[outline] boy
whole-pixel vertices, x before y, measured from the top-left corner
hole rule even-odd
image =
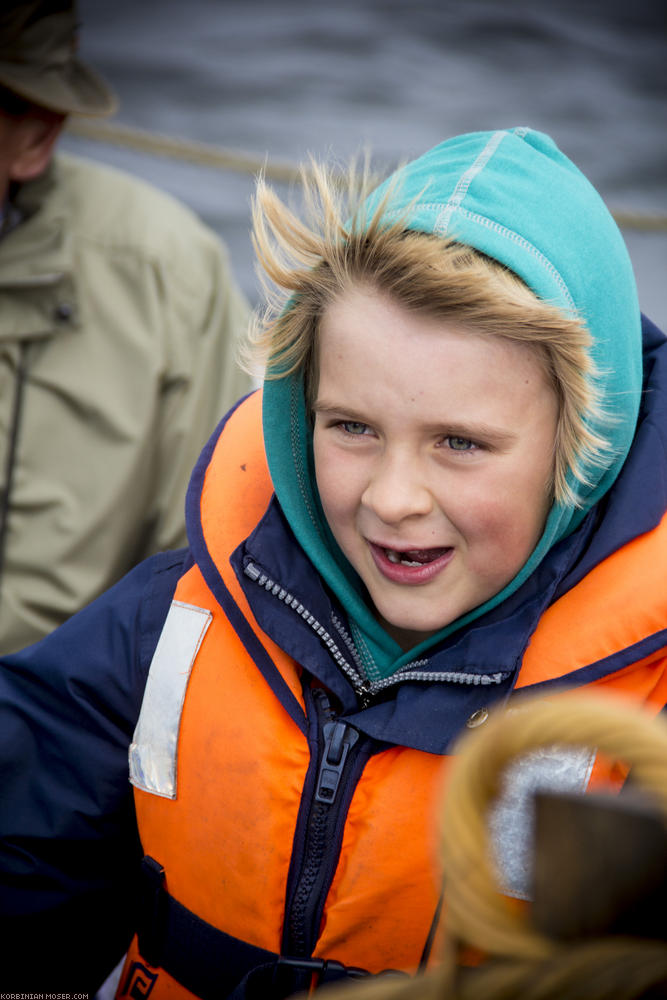
[[[96,984],[134,932],[118,996],[280,997],[335,977],[425,967],[440,923],[432,819],[448,747],[463,727],[484,724],[489,705],[529,692],[600,684],[657,713],[665,704],[665,616],[664,337],[646,321],[643,397],[640,316],[630,265],[620,236],[596,192],[547,137],[524,128],[456,137],[415,160],[350,213],[317,169],[312,200],[320,231],[295,219],[267,189],[260,188],[256,217],[256,247],[270,279],[285,291],[258,329],[254,349],[268,364],[264,390],[238,405],[209,441],[192,476],[188,500],[189,550],[153,559],[43,643],[7,660],[2,679],[10,764],[3,775],[5,906],[13,938],[39,935],[49,953],[42,982]],[[614,776],[601,764],[576,757],[558,761],[573,788]],[[510,849],[516,834],[511,816],[497,832],[498,850]],[[89,929],[91,907],[103,915],[103,931]]]

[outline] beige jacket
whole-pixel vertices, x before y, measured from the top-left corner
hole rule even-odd
[[[232,279],[226,253],[217,238],[185,207],[137,179],[83,160],[59,156],[46,176],[21,188],[17,204],[25,219],[0,241],[0,527],[10,478],[3,542],[0,537],[0,655],[39,639],[111,585],[147,554],[184,544],[184,496],[192,465],[218,420],[250,384],[234,362],[236,340],[247,322],[248,306]]]

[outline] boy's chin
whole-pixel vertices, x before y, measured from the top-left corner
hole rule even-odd
[[[446,626],[450,622],[446,621],[432,628],[414,628],[411,623],[409,626],[401,624],[394,623],[378,614],[378,620],[387,633],[397,642],[404,652],[406,652],[438,634],[439,631]]]

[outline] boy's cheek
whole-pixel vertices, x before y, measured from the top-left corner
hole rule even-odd
[[[363,486],[352,465],[339,459],[334,449],[328,451],[322,450],[319,454],[315,453],[315,463],[316,481],[322,504],[326,511],[343,511],[355,506],[360,495],[363,491]]]

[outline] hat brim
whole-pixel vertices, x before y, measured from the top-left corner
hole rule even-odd
[[[20,96],[50,110],[66,114],[99,115],[109,115],[117,109],[118,104],[116,96],[101,77],[78,59],[71,59],[64,74],[62,66],[54,70],[44,69],[37,76],[33,67],[0,61],[0,83]]]

